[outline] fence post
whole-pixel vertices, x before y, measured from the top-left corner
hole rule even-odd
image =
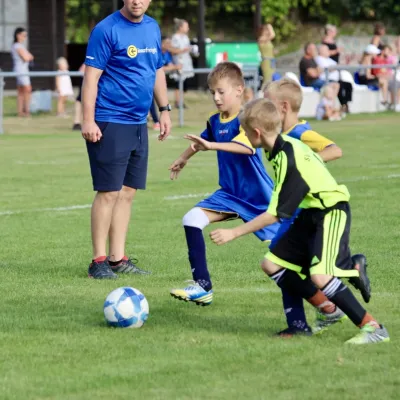
[[[398,67],[396,64],[396,67],[394,69],[394,75],[393,79],[394,79],[393,85],[394,94],[393,92],[394,106],[394,111],[396,111],[397,104],[398,100],[398,86],[397,77]]]
[[[325,68],[324,70],[325,74],[325,82],[328,83],[329,83],[329,68]],[[340,70],[339,73],[340,75]]]
[[[254,98],[257,98],[257,94],[259,85],[259,74],[258,69],[254,69],[256,70],[253,73],[253,82]]]
[[[0,76],[0,134],[4,134],[3,120],[4,108],[3,103],[4,105],[4,84],[5,86],[4,77],[2,76]]]
[[[180,74],[179,75],[179,126],[182,127],[184,126],[184,105],[183,107],[184,101],[183,97],[184,95],[184,81],[182,73]]]

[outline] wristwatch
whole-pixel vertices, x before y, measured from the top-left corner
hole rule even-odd
[[[159,107],[159,111],[160,113],[164,111],[171,111],[172,109],[170,105],[170,104],[165,105],[167,106]]]

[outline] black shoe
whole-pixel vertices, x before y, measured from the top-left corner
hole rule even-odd
[[[81,124],[79,124],[75,123],[72,128],[73,131],[81,131]]]
[[[366,257],[362,254],[357,254],[352,256],[353,265],[355,269],[359,270],[359,277],[353,277],[349,278],[349,283],[351,283],[356,289],[360,291],[363,298],[366,303],[370,302],[371,294],[371,290],[370,281],[367,275],[367,261]]]
[[[312,336],[313,334],[311,328],[307,326],[306,328],[300,329],[296,327],[293,326],[285,329],[277,333],[276,336],[283,338],[291,338],[294,336]]]
[[[107,260],[106,260],[102,262],[91,261],[93,262],[89,265],[88,273],[88,277],[90,278],[97,279],[117,279],[117,275],[112,271],[110,266]]]
[[[115,266],[111,266],[111,270],[114,272],[121,273],[136,274],[147,275],[151,274],[151,272],[140,269],[135,263],[139,262],[136,260],[132,261],[132,260],[127,258],[123,258],[119,264]]]

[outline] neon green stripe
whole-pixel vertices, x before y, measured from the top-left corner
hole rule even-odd
[[[288,262],[284,260],[283,260],[275,255],[270,251],[265,255],[265,258],[281,267],[297,272],[302,279],[305,279],[306,275],[302,274],[301,275],[302,267]]]

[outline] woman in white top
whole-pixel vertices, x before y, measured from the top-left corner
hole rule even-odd
[[[11,53],[13,61],[13,71],[19,73],[29,73],[29,64],[34,58],[32,54],[27,50],[23,43],[27,40],[27,33],[26,29],[19,27],[14,31],[14,42],[11,49]],[[18,116],[22,117],[26,117],[30,115],[30,105],[32,88],[29,76],[21,76],[16,78],[17,82],[17,106]]]
[[[65,109],[65,105],[68,97],[72,97],[74,93],[73,92],[72,82],[69,75],[60,75],[56,77],[56,87],[58,95],[57,111],[57,115],[61,117],[66,116]],[[58,68],[58,72],[68,72],[69,66],[67,61],[64,57],[60,57],[57,61]]]
[[[182,71],[189,71],[183,73],[184,79],[184,91],[186,92],[187,88],[186,83],[186,79],[193,77],[195,73],[189,72],[193,69],[193,64],[191,55],[192,47],[190,44],[190,40],[188,36],[189,30],[189,25],[187,21],[182,19],[174,18],[175,28],[175,33],[172,37],[171,44],[172,47],[169,50],[173,57],[174,64],[178,65],[182,65]],[[180,100],[179,91],[179,71],[174,77],[177,83],[175,93],[175,106],[179,107]]]

